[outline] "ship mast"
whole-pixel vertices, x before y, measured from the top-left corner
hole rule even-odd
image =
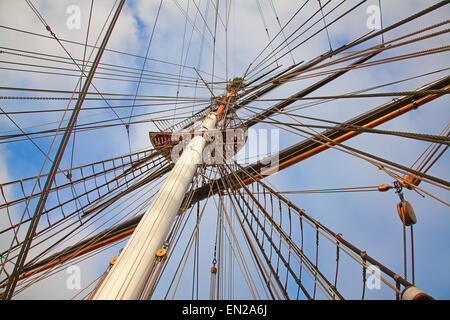
[[[161,249],[170,229],[171,225],[177,214],[186,192],[202,160],[202,154],[207,142],[204,134],[209,131],[215,129],[218,121],[221,117],[234,91],[232,87],[229,93],[222,99],[222,103],[217,110],[208,114],[203,121],[200,130],[201,134],[196,134],[185,148],[153,201],[141,220],[107,276],[92,298],[96,300],[129,299],[138,299],[144,290],[153,265],[157,259],[156,252]]]

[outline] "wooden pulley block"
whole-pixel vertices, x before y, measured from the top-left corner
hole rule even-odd
[[[406,226],[409,226],[416,223],[417,221],[416,216],[412,207],[410,203],[406,201],[402,201],[397,204],[397,210],[400,218],[402,222],[404,222]]]
[[[111,264],[109,265],[114,265],[116,262],[118,258],[118,256],[115,256],[111,258],[109,263]]]
[[[166,256],[167,252],[167,250],[163,248],[162,248],[158,250],[157,250],[155,254],[157,258],[162,258]]]
[[[413,286],[412,286],[405,288],[401,295],[401,299],[404,300],[435,300],[431,296],[419,289]]]
[[[406,176],[405,179],[408,183],[402,183],[403,186],[410,190],[411,190],[414,188],[410,185],[418,186],[420,184],[421,180],[412,176]]]
[[[378,186],[378,191],[383,192],[385,192],[389,190],[390,188],[391,187],[387,184],[382,184]]]

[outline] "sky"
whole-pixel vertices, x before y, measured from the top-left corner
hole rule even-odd
[[[219,1],[219,15],[215,21],[215,1],[163,1],[160,9],[160,1],[135,0],[126,2],[102,58],[105,69],[99,69],[93,83],[98,91],[134,95],[181,97],[180,101],[170,106],[143,106],[132,108],[135,115],[153,112],[150,116],[172,119],[174,115],[182,119],[200,108],[186,107],[181,98],[185,97],[201,99],[206,103],[212,95],[202,83],[206,81],[216,96],[224,92],[223,81],[244,75],[250,64],[249,71],[274,47],[309,18],[318,8],[317,1],[310,1],[273,42],[269,42],[280,30],[279,22],[284,26],[303,2],[254,0],[234,1]],[[290,199],[314,218],[396,272],[403,274],[403,243],[402,226],[396,211],[398,196],[391,190],[387,192],[287,195]],[[48,35],[43,25],[25,1],[0,1],[0,41],[3,52],[0,56],[0,86],[74,91],[80,72],[70,63],[64,64],[24,57],[10,52],[29,55],[40,53],[68,58],[68,54],[82,60],[84,56],[92,61],[97,51],[64,41],[62,46],[54,40],[4,28],[8,27]],[[405,197],[414,207],[418,221],[414,228],[416,286],[438,299],[450,298],[449,250],[448,243],[449,213],[448,206],[428,196],[422,197],[413,191],[405,190]],[[263,180],[281,191],[378,185],[383,183],[392,184],[392,178],[365,161],[337,150],[327,150]],[[71,139],[60,166],[64,169],[118,156],[150,147],[148,132],[158,130],[154,123],[131,124],[129,136],[124,125],[100,130],[77,133],[75,143]],[[58,38],[85,43],[89,24],[89,45],[102,40],[101,30],[114,4],[111,0],[95,0],[90,20],[90,0],[38,0],[32,2]],[[353,70],[314,92],[312,96],[341,94],[419,75],[448,67],[449,53],[436,54]],[[369,0],[339,21],[315,36],[289,53],[285,47],[279,55],[286,53],[278,62],[280,70],[302,61],[307,61],[353,40],[369,32],[370,6],[378,6],[378,1]],[[348,141],[348,145],[407,166],[411,165],[429,144],[425,142],[385,135],[363,134]],[[38,175],[45,158],[29,140],[0,144],[0,183]],[[438,134],[448,123],[450,113],[448,108],[449,98],[444,96],[378,127],[387,130]],[[339,99],[319,106],[302,108],[307,101],[298,101],[289,107],[298,106],[294,114],[344,121],[389,101],[392,97],[373,98]],[[200,230],[201,245],[199,298],[209,298],[209,282],[217,213],[214,202],[211,198],[206,207]],[[16,296],[20,299],[69,299],[78,292],[67,287],[69,273],[64,268],[60,273],[41,281]],[[388,26],[438,1],[401,0],[381,2],[382,25]],[[87,286],[105,270],[107,263],[124,245],[124,241],[77,265],[81,271],[81,287]],[[105,107],[101,110],[81,111],[79,123],[112,119],[130,116],[129,108],[115,109],[115,114],[108,106],[121,106],[121,101],[88,100],[82,107]],[[61,111],[35,114],[11,114],[12,119],[27,131],[54,128],[62,117]],[[450,15],[448,5],[384,35],[385,42],[444,20]],[[66,108],[67,100],[25,100],[1,99],[1,106],[6,112]],[[385,51],[373,59],[381,59],[446,45],[450,39],[447,33],[437,37]],[[391,92],[412,90],[447,75],[447,70],[379,89],[371,92]],[[342,289],[353,299],[360,298],[361,272],[349,263],[348,269],[343,269]],[[264,97],[271,100],[287,97],[317,81],[321,77],[312,77],[286,83]],[[280,130],[274,143],[280,150],[305,139],[291,132]],[[446,180],[450,177],[448,152],[430,169],[429,174]],[[75,75],[47,74],[8,70],[4,68],[43,70],[29,65],[15,65],[7,62],[16,62],[71,69],[55,69],[50,72]],[[106,68],[134,67],[133,81],[124,76],[117,80],[105,80],[111,70]],[[138,88],[137,80],[143,67],[149,72],[174,74],[171,84],[159,79],[143,78]],[[335,258],[329,249],[321,247],[320,266],[324,272],[329,272]],[[243,282],[238,268],[234,266],[236,284],[233,292],[235,298],[252,298],[247,290],[240,290]],[[448,191],[422,182],[421,187],[434,195],[448,201]],[[325,17],[327,24],[358,2],[349,1]],[[0,115],[0,131],[5,135],[17,129],[5,115]],[[249,157],[260,157],[270,150],[261,150],[248,143],[242,152]],[[291,49],[323,26],[323,19],[318,19],[318,23],[291,44]],[[49,96],[43,93],[2,90],[1,96]],[[102,228],[99,221],[70,241],[76,241]],[[384,290],[366,292],[369,299],[393,298]],[[190,280],[186,286],[179,289],[175,298],[191,298]],[[125,217],[118,206],[110,210],[111,224]],[[178,85],[177,78],[197,79],[197,88]],[[48,150],[53,140],[49,137],[36,140],[42,150]],[[195,223],[191,218],[180,241],[184,244]],[[273,101],[260,101],[252,104],[253,110],[270,107]],[[268,132],[280,129],[266,124],[259,124],[252,129]],[[378,37],[354,49],[361,49],[380,44],[382,38]],[[1,251],[9,247],[11,239],[0,234]],[[2,208],[0,219],[1,228],[10,225]],[[19,197],[20,191],[6,188],[9,198]],[[165,289],[162,285],[155,293],[155,298],[164,298]],[[340,2],[323,3],[325,13]],[[183,275],[188,279],[193,272],[189,262]],[[172,279],[173,266],[169,271],[161,283]],[[80,9],[78,28],[74,10],[71,5]],[[53,158],[59,141],[58,137],[49,155]],[[151,195],[153,191],[145,188],[138,196]],[[257,76],[257,72],[248,72],[249,81]],[[146,209],[139,203],[133,214]],[[42,168],[46,173],[50,167],[48,160]],[[249,110],[241,110],[241,116],[248,116]],[[281,121],[293,121],[286,117],[277,117]],[[148,119],[148,114],[135,120]],[[278,66],[273,63],[265,71]],[[20,208],[12,213],[18,217]],[[184,251],[184,245],[176,250]]]

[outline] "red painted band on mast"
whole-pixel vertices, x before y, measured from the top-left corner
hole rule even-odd
[[[220,120],[220,119],[225,107],[225,104],[222,104],[221,104],[218,109],[216,113],[217,115],[218,120]],[[225,103],[227,102],[227,99],[228,97],[233,95],[234,91],[234,89],[231,89],[228,95],[228,96],[223,98],[222,101]]]

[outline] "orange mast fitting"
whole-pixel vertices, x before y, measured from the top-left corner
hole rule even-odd
[[[228,96],[224,97],[222,100],[223,104],[221,104],[216,112],[218,121],[220,120],[223,112],[225,108],[225,103],[227,103],[227,98],[233,95],[234,91],[233,87],[228,94]]]

